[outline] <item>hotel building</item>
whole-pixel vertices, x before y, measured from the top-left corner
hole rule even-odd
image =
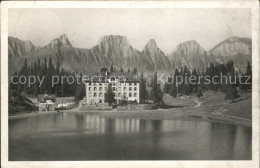
[[[93,75],[89,80],[85,82],[86,94],[85,102],[90,105],[93,104],[100,104],[105,103],[105,94],[108,88],[108,87],[110,83],[115,94],[115,98],[118,104],[120,100],[132,101],[136,101],[138,104],[140,100],[139,97],[139,91],[140,85],[139,80],[135,79],[132,75],[124,73],[114,73],[110,74],[104,73],[103,74]]]

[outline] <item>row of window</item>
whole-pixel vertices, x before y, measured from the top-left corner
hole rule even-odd
[[[98,93],[100,94],[94,93],[93,92],[93,96],[92,96],[92,92],[89,92],[88,97],[96,97],[99,96],[99,97],[103,97],[103,93]],[[138,94],[136,93],[130,93],[129,92],[128,97],[133,97],[131,96],[136,97],[137,97]],[[115,97],[122,97],[122,94],[120,93],[116,94],[118,93],[115,93]],[[123,93],[123,97],[127,97],[127,93]]]
[[[121,91],[121,87],[115,88],[117,87],[112,87],[113,89],[113,91]],[[93,91],[97,91],[97,87],[95,87],[94,86]],[[103,91],[103,88],[101,87],[99,87],[99,91]],[[123,91],[127,91],[127,87],[125,87],[124,86]],[[137,91],[137,87],[133,87],[133,90],[136,91]],[[92,91],[92,89],[93,88],[89,87],[88,91]],[[132,91],[132,87],[129,87],[129,91]],[[105,87],[104,90],[107,91],[107,87]]]
[[[99,103],[104,103],[104,100],[103,99],[99,99],[98,102]],[[91,99],[90,104],[96,104],[93,99],[92,101]],[[134,100],[137,101],[137,99]]]
[[[102,86],[102,84],[105,84],[103,85],[108,86],[108,83],[93,83],[89,83],[89,86]],[[112,83],[112,87],[113,86],[119,85],[118,86],[122,85],[126,86],[126,83]],[[136,86],[137,86],[137,83],[129,83],[129,86],[133,86],[131,85]]]

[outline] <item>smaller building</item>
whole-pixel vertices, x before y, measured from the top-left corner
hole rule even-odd
[[[44,94],[42,95],[38,95],[39,109],[39,111],[54,111],[55,109],[55,96],[53,95]]]

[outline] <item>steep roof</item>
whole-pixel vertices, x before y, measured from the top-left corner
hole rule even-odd
[[[101,83],[108,82],[106,81],[112,77],[116,77],[115,78],[120,80],[121,83],[127,82],[127,83],[131,82],[136,83],[140,82],[139,81],[136,75],[131,75],[133,74],[127,73],[116,72],[105,74],[107,73],[104,72],[100,73],[96,73],[90,76],[88,80],[84,81],[87,82],[103,82]]]
[[[37,99],[40,103],[44,103],[47,101],[45,100],[50,100],[55,101],[55,95],[41,94],[42,95],[38,95],[38,99]]]

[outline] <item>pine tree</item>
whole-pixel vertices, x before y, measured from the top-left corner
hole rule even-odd
[[[139,93],[140,99],[140,103],[143,103],[141,104],[145,103],[145,102],[147,98],[146,82],[146,80],[144,78],[143,71],[140,78],[140,86]]]
[[[113,103],[117,102],[116,101],[115,96],[115,94],[112,89],[112,85],[110,83],[108,87],[108,88],[105,94],[105,102],[109,104],[110,107]]]
[[[246,77],[245,82],[249,83],[247,84],[245,84],[245,90],[247,91],[251,89],[252,87],[252,68],[250,63],[248,62],[245,75]]]
[[[173,79],[170,77],[166,79],[165,84],[163,90],[164,93],[169,93],[170,88],[171,86],[170,81],[171,83]]]
[[[197,93],[197,97],[199,97],[199,100],[203,95],[201,88],[199,88]]]
[[[119,72],[122,73],[124,72],[122,65]]]
[[[155,104],[158,104],[164,101],[162,99],[163,97],[163,92],[161,90],[160,85],[158,85],[157,80],[157,72],[155,72],[153,80],[152,87],[150,94],[151,101],[152,100],[153,100]]]
[[[114,68],[112,64],[110,68],[110,73],[113,73],[114,72]]]

